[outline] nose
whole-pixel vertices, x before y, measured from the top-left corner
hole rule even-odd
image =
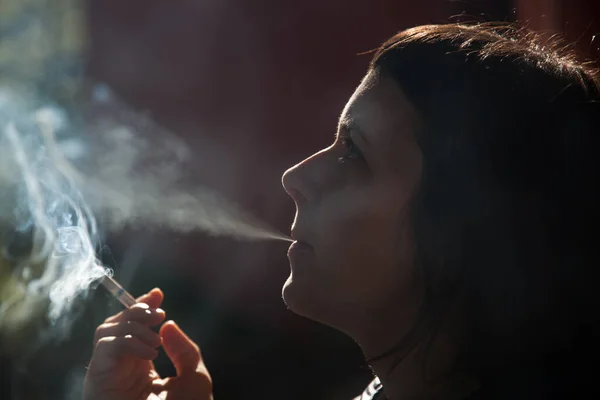
[[[303,185],[300,176],[301,176],[302,162],[286,170],[282,177],[282,185],[285,190],[288,194],[294,201],[297,206],[308,201],[305,195],[306,189],[301,189]]]
[[[329,185],[334,174],[333,169],[328,166],[333,157],[330,146],[314,154],[286,171],[282,177],[282,185],[286,191],[298,205],[309,202],[317,202]]]

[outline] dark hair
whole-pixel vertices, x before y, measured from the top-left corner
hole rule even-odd
[[[567,49],[541,43],[535,36],[510,27],[453,24],[421,26],[401,32],[379,47],[370,66],[397,82],[419,113],[423,124],[416,136],[424,156],[423,181],[413,201],[413,228],[417,249],[417,263],[427,288],[421,318],[412,334],[420,341],[433,337],[454,299],[460,299],[467,318],[467,334],[462,354],[467,369],[485,382],[506,385],[505,376],[523,377],[534,394],[551,387],[556,395],[574,389],[580,380],[593,374],[585,359],[597,360],[600,309],[599,250],[596,233],[600,227],[600,141],[600,89],[591,65],[577,61]]]

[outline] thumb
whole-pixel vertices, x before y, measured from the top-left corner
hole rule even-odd
[[[199,348],[196,343],[191,340],[174,321],[167,321],[161,328],[159,333],[163,341],[163,347],[167,355],[173,364],[177,372],[177,377],[187,373],[193,373],[197,371],[202,359]]]

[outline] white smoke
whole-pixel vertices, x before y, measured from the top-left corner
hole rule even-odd
[[[144,137],[128,126],[120,125],[104,117],[94,128],[102,133],[90,138],[94,156],[87,164],[92,166],[83,176],[73,170],[72,178],[86,182],[85,190],[93,208],[104,217],[103,223],[116,230],[127,224],[159,226],[182,232],[201,230],[216,236],[224,235],[241,239],[287,239],[214,192],[206,188],[180,188],[182,167],[190,156],[188,149],[180,143],[156,128],[151,130],[156,133],[144,131]]]
[[[151,228],[158,227],[184,232],[200,230],[212,235],[225,235],[241,239],[288,239],[206,188],[184,189],[180,179],[191,153],[181,142],[149,120],[130,110],[102,86],[89,87],[84,73],[88,47],[86,2],[82,0],[1,0],[0,5],[0,142],[0,335],[2,349],[21,354],[24,346],[31,354],[35,349],[29,336],[48,338],[67,336],[77,308],[93,283],[111,272],[95,256],[104,232],[132,225]],[[48,321],[54,326],[52,333],[43,329]]]
[[[69,314],[78,300],[86,295],[91,284],[112,272],[98,261],[95,252],[99,242],[96,215],[106,230],[119,229],[127,225],[162,227],[183,232],[200,230],[212,235],[225,235],[241,239],[289,239],[256,220],[210,190],[199,188],[188,190],[179,189],[178,182],[182,164],[189,155],[185,147],[145,120],[112,108],[92,117],[84,110],[74,114],[54,105],[40,105],[20,93],[0,88],[0,227],[9,227],[13,235],[30,239],[30,246],[24,257],[12,254],[2,237],[3,258],[15,261],[11,270],[11,291],[2,291],[0,299],[0,328],[17,329],[47,304],[48,320],[54,324],[60,321],[63,332],[68,332],[71,320],[62,317]],[[91,109],[100,109],[116,102],[104,88]],[[143,128],[148,128],[148,137],[142,137],[139,131],[141,120]]]

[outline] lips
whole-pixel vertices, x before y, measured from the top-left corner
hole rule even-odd
[[[291,263],[297,262],[302,256],[308,253],[312,253],[313,249],[312,246],[302,239],[297,230],[292,230],[291,237],[295,240],[290,246],[288,250],[288,257]]]
[[[287,253],[289,260],[293,263],[298,260],[304,255],[312,252],[312,248],[308,243],[298,241],[294,241],[290,246]]]

